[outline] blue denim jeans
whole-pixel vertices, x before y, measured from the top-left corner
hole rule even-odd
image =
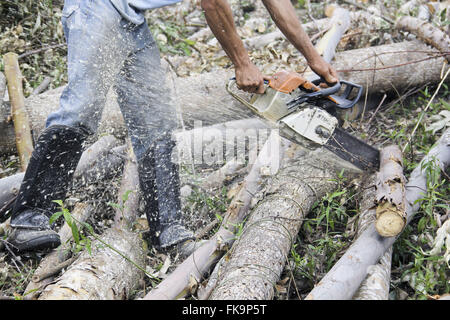
[[[125,121],[135,154],[138,160],[152,144],[168,137],[176,127],[176,110],[170,102],[164,83],[165,75],[160,65],[159,51],[146,23],[136,25],[124,19],[109,0],[66,0],[63,8],[62,21],[68,48],[68,83],[61,96],[59,109],[48,117],[46,127],[56,124],[84,128],[91,134],[96,132],[109,90],[113,85],[117,94],[119,106]]]

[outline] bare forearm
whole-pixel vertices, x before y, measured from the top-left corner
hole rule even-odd
[[[201,5],[204,11],[207,22],[211,30],[228,56],[236,67],[247,65],[250,63],[248,53],[243,44],[243,43],[238,34],[235,26],[230,6],[226,0],[202,0]]]
[[[315,60],[320,59],[320,56],[312,44],[310,39],[304,30],[297,16],[296,16],[294,8],[289,0],[262,0],[276,25],[280,30],[294,46],[298,50],[301,52],[308,62],[312,62]]]

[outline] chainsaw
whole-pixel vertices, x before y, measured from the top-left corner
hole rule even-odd
[[[312,81],[306,79],[297,73],[288,71],[279,71],[268,81],[264,81],[267,86],[264,94],[253,94],[248,100],[237,93],[237,87],[235,78],[230,79],[226,86],[226,90],[236,99],[262,118],[269,122],[270,126],[277,126],[281,136],[308,149],[313,150],[323,146],[344,160],[348,161],[364,171],[377,171],[379,167],[379,150],[350,134],[340,127],[343,114],[354,115],[355,106],[361,96],[363,90],[362,86],[343,80],[330,87],[323,88],[318,85],[324,80],[319,78]]]

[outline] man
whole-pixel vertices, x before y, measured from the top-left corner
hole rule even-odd
[[[258,68],[251,62],[248,54],[241,40],[236,31],[230,6],[226,0],[202,0],[201,5],[204,11],[207,22],[213,33],[220,43],[226,53],[233,63],[235,68],[236,82],[239,88],[245,91],[253,93],[264,93],[264,79],[268,80],[269,77],[262,75]],[[324,79],[329,85],[338,82],[338,77],[336,71],[326,62],[322,58],[315,49],[296,16],[296,14],[290,0],[262,0],[274,21],[280,30],[294,46],[297,49],[303,54],[312,70]]]
[[[167,248],[193,238],[193,234],[180,224],[181,213],[178,168],[170,159],[174,143],[170,136],[176,125],[175,109],[168,101],[163,83],[164,75],[160,67],[159,51],[150,33],[143,14],[144,10],[172,4],[182,0],[65,0],[62,21],[68,47],[68,84],[60,98],[60,108],[48,117],[45,129],[39,138],[24,177],[11,217],[12,232],[8,240],[19,251],[36,250],[55,247],[60,244],[59,236],[49,227],[49,216],[55,212],[55,204],[51,201],[64,198],[70,181],[81,155],[83,142],[88,135],[96,131],[109,88],[114,84],[118,97],[118,102],[126,123],[138,164],[140,186],[144,200],[146,213],[153,236],[153,243],[160,248]],[[201,0],[209,26],[234,64],[236,73],[237,83],[244,91],[264,93],[263,82],[265,78],[250,60],[244,47],[236,32],[229,4],[224,0]],[[312,69],[330,83],[337,82],[336,73],[317,53],[299,23],[289,0],[265,0],[265,4],[276,23],[294,45],[303,53]]]
[[[160,54],[145,21],[143,10],[176,3],[181,0],[65,0],[62,21],[68,48],[68,84],[61,96],[59,109],[48,117],[46,125],[35,146],[11,215],[11,226],[13,230],[8,240],[18,252],[51,248],[60,245],[59,235],[49,227],[49,218],[57,209],[53,200],[64,198],[75,169],[82,153],[82,145],[87,136],[96,132],[108,91],[113,84],[118,97],[118,102],[126,124],[138,165],[140,187],[145,205],[145,210],[153,236],[153,244],[162,249],[170,247],[193,238],[193,233],[185,229],[180,222],[181,214],[178,167],[170,160],[174,142],[170,135],[176,127],[176,114],[174,106],[170,104],[164,84],[165,76],[160,66]]]

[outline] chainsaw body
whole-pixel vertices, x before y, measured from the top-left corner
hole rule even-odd
[[[319,88],[319,80],[311,82],[294,72],[282,71],[275,74],[269,82],[264,94],[255,94],[247,101],[230,88],[236,80],[231,79],[227,86],[227,90],[232,96],[245,105],[258,115],[279,128],[280,135],[309,149],[314,149],[325,146],[343,158],[363,169],[378,169],[379,151],[339,128],[339,116],[343,114],[355,114],[353,109],[361,96],[362,87],[353,83],[342,81],[329,88]],[[340,141],[335,140],[338,136]],[[357,92],[352,93],[355,88]]]

